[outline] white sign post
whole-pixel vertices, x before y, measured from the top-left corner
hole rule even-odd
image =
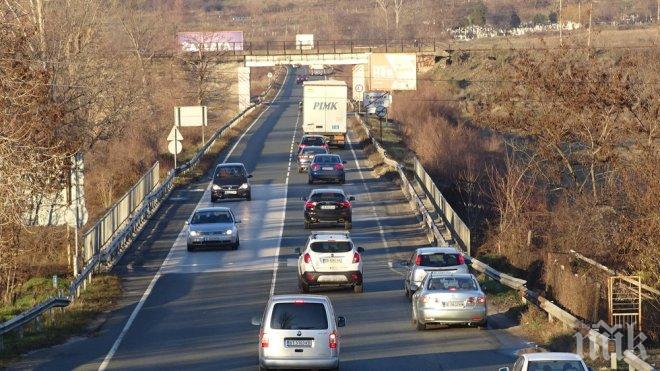
[[[205,142],[205,126],[207,126],[207,106],[186,106],[182,107],[174,107],[174,122],[175,126],[182,127],[191,127],[202,126],[202,144],[206,143]]]
[[[174,168],[178,167],[177,166],[177,154],[181,152],[182,148],[181,140],[183,140],[183,137],[179,131],[177,126],[173,126],[167,138],[168,142],[168,151],[174,155]]]

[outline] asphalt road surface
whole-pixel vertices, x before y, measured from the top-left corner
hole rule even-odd
[[[295,247],[303,247],[309,232],[303,228],[302,197],[321,185],[307,186],[306,175],[297,173],[294,153],[300,136],[301,117],[297,107],[303,92],[291,70],[276,99],[233,146],[218,156],[218,162],[243,162],[253,175],[253,201],[222,201],[219,205],[231,207],[242,221],[239,232],[241,243],[239,250],[186,251],[184,222],[195,208],[210,205],[209,178],[174,191],[114,271],[121,275],[125,292],[122,299],[93,336],[73,339],[65,344],[31,353],[14,365],[16,369],[146,370],[187,369],[256,370],[258,362],[258,328],[249,324],[252,317],[261,315],[270,294],[297,293]],[[350,289],[320,291],[331,298],[337,314],[346,315],[348,324],[341,333],[341,370],[494,370],[514,362],[515,352],[525,344],[503,330],[481,330],[465,327],[440,328],[422,332],[415,331],[411,323],[410,304],[403,295],[401,270],[391,267],[396,255],[429,244],[426,236],[397,184],[375,179],[364,153],[354,141],[344,150],[335,150],[348,162],[345,192],[355,196],[352,236],[357,245],[364,247],[365,293],[355,294]]]

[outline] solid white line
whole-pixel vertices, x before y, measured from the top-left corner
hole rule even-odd
[[[366,192],[368,200],[371,205],[372,213],[377,224],[381,240],[386,250],[390,249],[389,248],[387,241],[385,237],[385,233],[379,218],[377,214],[376,208],[373,202],[373,199],[365,180],[363,173],[354,149],[350,140],[348,133],[347,132],[346,139],[348,144],[349,144],[353,158],[354,158],[359,175],[361,179],[361,182]],[[392,268],[389,268],[398,274],[401,274]]]
[[[170,259],[173,252],[176,241],[183,238],[186,227],[184,226],[177,237],[174,243],[170,249],[165,259],[161,264],[158,271],[154,276],[140,299],[113,345],[101,364],[98,369],[100,371],[105,371],[115,354],[128,331],[131,327],[135,319],[152,291],[155,284],[162,274],[162,268]],[[236,148],[239,143],[261,117],[270,107],[270,105],[264,109],[243,133],[232,147],[224,158],[222,162],[226,162]],[[286,83],[289,72],[288,67],[286,73],[286,74],[278,92],[272,101],[273,103],[278,98]],[[204,198],[203,196],[196,206],[196,208],[203,202]],[[210,186],[210,182],[209,185],[206,189],[207,191]]]
[[[273,272],[270,289],[269,296],[270,297],[274,295],[279,264],[279,259],[280,251],[282,243],[288,197],[288,187],[290,176],[290,172],[293,154],[293,148],[300,117],[300,110],[298,110],[297,117],[295,125],[293,132],[291,146],[288,163],[287,169],[287,173],[285,181],[284,200],[284,205],[282,211],[281,223],[280,228],[280,234],[278,243],[275,255],[275,259],[273,265]]]

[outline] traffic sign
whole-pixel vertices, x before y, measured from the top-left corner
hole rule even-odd
[[[178,126],[173,126],[169,134],[168,135],[167,140],[171,142],[172,141],[180,141],[184,139],[181,133],[177,127]]]
[[[182,148],[182,143],[179,141],[170,141],[168,144],[168,151],[173,154],[178,154],[181,152]]]
[[[268,72],[267,76],[270,80],[273,76],[272,72]]]
[[[359,93],[363,91],[364,89],[363,85],[361,84],[356,84],[355,87],[355,91]]]

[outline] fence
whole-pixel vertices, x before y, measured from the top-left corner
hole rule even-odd
[[[159,175],[159,162],[156,162],[141,178],[130,190],[126,192],[120,200],[116,203],[87,231],[83,235],[83,258],[85,264],[91,260],[93,256],[98,255],[102,247],[112,238],[116,231],[123,227],[130,216],[137,208],[141,206],[146,196],[158,185]]]
[[[550,321],[557,319],[565,326],[586,334],[586,338],[597,353],[602,354],[612,348],[611,340],[606,336],[593,329],[579,319],[557,305],[525,287],[527,282],[496,270],[480,261],[466,254],[465,258],[473,269],[482,273],[508,287],[517,291],[524,300],[532,303],[547,313]],[[435,226],[433,217],[431,216],[405,174],[403,166],[389,156],[385,150],[378,142],[360,117],[356,113],[356,117],[372,143],[387,165],[396,168],[401,180],[401,187],[404,193],[408,197],[413,209],[419,212],[424,225],[427,226],[431,239],[438,240],[442,239],[439,229]],[[655,369],[628,349],[622,353],[622,359],[628,366],[630,370],[650,371]],[[613,354],[611,360],[616,360],[616,355]],[[414,172],[419,178],[418,170]],[[421,167],[416,159],[416,165]],[[431,194],[426,195],[432,199]],[[428,175],[424,170],[423,174]]]

